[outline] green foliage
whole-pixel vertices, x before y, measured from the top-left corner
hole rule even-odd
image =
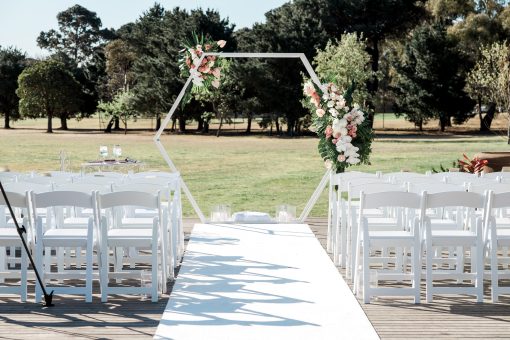
[[[18,79],[19,86],[16,92],[20,100],[19,104],[20,114],[24,117],[32,118],[43,117],[48,117],[48,125],[47,132],[53,132],[51,121],[54,116],[66,120],[69,114],[79,112],[81,101],[82,88],[70,72],[66,69],[64,64],[54,60],[48,60],[38,62],[26,68],[20,75]]]
[[[66,10],[58,13],[57,16],[59,31],[52,29],[46,32],[41,32],[36,41],[41,48],[50,50],[52,52],[60,52],[65,54],[77,64],[82,64],[88,62],[94,51],[105,38],[111,38],[113,34],[108,30],[101,29],[102,23],[95,13],[79,5],[74,5]]]
[[[19,99],[16,93],[18,77],[26,66],[26,55],[16,48],[0,48],[0,115],[4,114],[5,122],[4,128],[10,128],[10,120],[15,120],[20,118],[18,108]]]
[[[133,108],[132,101],[134,97],[132,93],[128,91],[119,91],[113,98],[112,100],[107,102],[101,100],[97,107],[99,115],[104,117],[111,118],[118,118],[124,123],[125,133],[127,133],[127,124],[129,119],[137,118],[137,112]]]
[[[365,102],[370,96],[367,89],[366,84],[375,74],[370,67],[370,56],[366,51],[366,40],[362,37],[358,38],[357,34],[353,33],[347,33],[342,35],[340,41],[329,41],[324,49],[318,51],[314,61],[318,75],[328,82],[332,82],[343,89],[351,88],[351,84],[356,84],[355,89],[352,95],[354,102],[358,103],[364,107]]]
[[[464,71],[462,67],[464,61],[462,56],[457,49],[456,43],[447,37],[445,27],[441,24],[424,24],[415,29],[410,39],[406,42],[403,54],[400,59],[395,60],[393,65],[397,72],[394,88],[397,110],[406,114],[406,118],[421,128],[429,119],[436,118],[440,120],[441,132],[450,124],[453,117],[455,123],[460,124],[472,116],[471,112],[474,104],[464,91],[465,81]]]

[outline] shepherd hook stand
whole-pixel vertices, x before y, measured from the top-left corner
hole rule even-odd
[[[28,256],[36,276],[38,282],[43,291],[45,303],[44,306],[47,307],[55,306],[52,302],[53,294],[53,290],[48,294],[46,289],[41,279],[36,266],[27,245],[25,238],[23,237],[23,233],[27,234],[26,233],[26,229],[23,224],[20,228],[18,223],[13,210],[1,181],[0,182],[0,189],[7,205],[11,216],[15,224],[17,231],[22,242],[25,250]]]

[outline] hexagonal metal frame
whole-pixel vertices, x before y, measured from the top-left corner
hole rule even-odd
[[[320,88],[324,90],[324,88],[308,60],[303,53],[229,53],[207,52],[202,54],[198,61],[199,65],[206,56],[216,56],[226,58],[298,58],[301,60],[313,82]],[[159,151],[165,160],[169,167],[174,172],[179,172],[160,140],[161,135],[168,125],[173,115],[183,98],[186,91],[192,80],[191,75],[186,81],[178,96],[153,139]],[[329,181],[331,170],[327,170],[302,212],[298,220],[302,223],[307,217]],[[206,219],[197,203],[181,176],[181,186],[185,194],[202,223],[206,223]]]

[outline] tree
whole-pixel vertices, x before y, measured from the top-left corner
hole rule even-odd
[[[468,76],[468,89],[475,95],[479,93],[483,93],[494,103],[499,106],[507,115],[510,111],[510,48],[508,43],[496,43],[481,48],[481,54],[482,56]],[[510,117],[508,123],[508,144],[510,144]]]
[[[332,82],[346,90],[354,84],[355,88],[352,95],[354,102],[364,106],[366,101],[371,98],[367,90],[366,83],[373,78],[374,74],[370,66],[370,56],[366,51],[366,42],[361,36],[359,39],[356,33],[348,33],[341,35],[341,41],[329,42],[324,50],[319,50],[314,60],[318,74],[323,79],[329,82]]]
[[[59,31],[52,29],[46,32],[41,32],[37,40],[38,46],[44,49],[47,49],[54,53],[59,52],[63,53],[70,57],[77,65],[83,64],[89,61],[94,51],[102,42],[105,39],[111,38],[113,34],[110,30],[105,29],[101,29],[102,24],[100,19],[97,14],[79,5],[74,5],[66,10],[58,13],[57,16]]]
[[[421,130],[423,125],[431,118],[439,118],[441,131],[451,124],[452,117],[455,123],[459,124],[471,117],[471,113],[474,103],[464,91],[465,83],[462,66],[464,62],[463,58],[457,49],[455,42],[448,38],[445,28],[442,24],[423,24],[414,30],[410,39],[406,42],[402,59],[393,61],[397,74],[395,88],[397,110],[407,114],[406,118],[416,124]]]
[[[402,37],[426,17],[426,12],[423,0],[358,0],[354,1],[350,0],[327,0],[327,12],[331,18],[330,24],[325,26],[330,36],[338,36],[345,31],[363,33],[363,37],[367,38],[367,51],[371,57],[371,64],[374,74],[371,80],[367,85],[369,93],[374,94],[378,91],[379,81],[376,75],[379,71],[380,49],[383,42],[388,38]],[[374,107],[370,102],[369,120],[373,121]]]
[[[6,48],[0,48],[0,114],[4,114],[4,129],[10,129],[10,120],[15,120],[19,118],[19,114],[18,107],[19,99],[16,93],[18,77],[26,66],[26,57],[24,53],[17,49],[12,47]]]
[[[18,81],[19,86],[16,92],[20,99],[19,106],[21,116],[32,118],[45,117],[48,119],[47,132],[52,134],[52,117],[58,117],[62,120],[66,120],[70,113],[78,112],[81,104],[81,99],[82,90],[81,86],[69,71],[65,68],[64,64],[54,60],[50,59],[36,63],[26,68],[20,75]]]
[[[101,101],[98,105],[98,112],[100,115],[104,115],[108,117],[117,117],[123,122],[124,126],[124,133],[127,134],[127,126],[128,120],[132,118],[136,118],[136,111],[132,109],[132,105],[130,102],[133,98],[133,94],[128,91],[119,91],[113,98],[110,102]]]

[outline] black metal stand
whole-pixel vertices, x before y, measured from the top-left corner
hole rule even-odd
[[[22,224],[20,228],[11,205],[6,194],[6,193],[4,188],[0,180],[0,189],[14,223],[28,257],[35,273],[38,282],[43,291],[45,303],[44,306],[49,307],[54,306],[52,302],[53,294],[53,290],[48,294],[44,284],[43,283],[37,269],[25,239],[23,236],[24,232],[26,235],[26,228]]]

